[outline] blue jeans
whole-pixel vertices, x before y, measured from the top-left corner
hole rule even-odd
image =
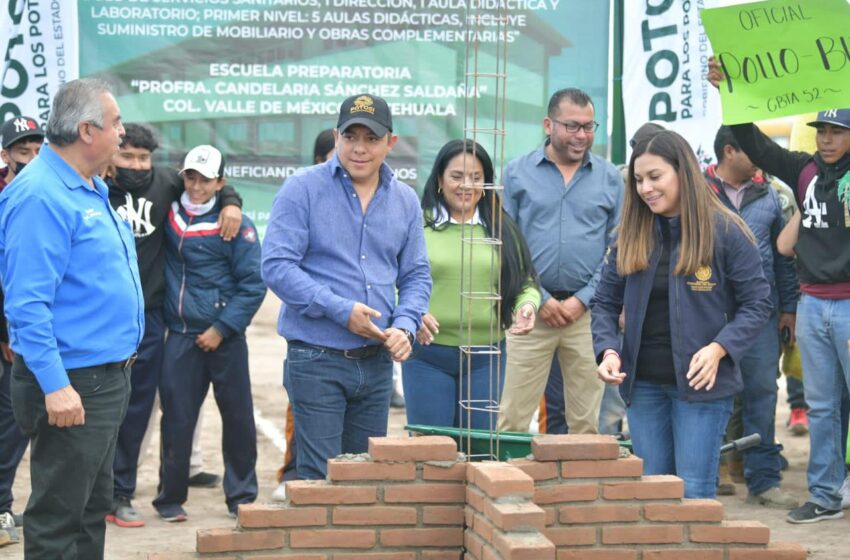
[[[633,387],[631,403],[627,410],[629,426],[635,454],[644,460],[644,475],[667,474],[677,475],[684,480],[685,498],[715,498],[720,449],[733,405],[733,397],[697,402],[689,402],[680,399],[675,385],[662,385],[637,379]]]
[[[761,444],[744,452],[744,474],[749,492],[753,494],[760,494],[772,488],[780,486],[780,474],[781,466],[780,455],[781,447],[775,443],[775,415],[778,388],[777,383],[779,352],[778,316],[773,315],[742,358],[740,365],[744,386],[742,397],[742,413],[743,435],[758,433],[761,437]]]
[[[298,451],[296,465],[297,479],[325,479],[327,470],[327,460],[343,453],[362,453],[368,450],[368,438],[386,436],[392,382],[393,366],[389,355],[384,351],[373,357],[362,359],[351,359],[308,346],[289,343],[284,367],[284,386],[293,405],[296,443]]]
[[[807,474],[811,501],[824,508],[838,509],[842,506],[838,492],[847,473],[844,464],[845,442],[841,440],[842,431],[840,413],[842,396],[846,387],[850,385],[850,355],[847,344],[850,339],[850,299],[840,300],[827,300],[802,293],[797,310],[797,335],[805,376],[804,385],[805,399],[809,406],[810,453]]]
[[[459,347],[432,344],[427,346],[415,345],[413,355],[403,366],[403,383],[408,424],[422,424],[434,426],[465,427],[488,430],[495,429],[506,361],[504,357],[504,340],[500,344],[502,353],[498,387],[496,371],[491,372],[491,357],[487,355],[472,355],[470,370],[467,354],[462,357]],[[480,410],[462,410],[458,400],[478,401],[470,405],[481,409],[491,403],[496,404],[491,412]],[[492,356],[492,366],[495,371],[496,356]]]

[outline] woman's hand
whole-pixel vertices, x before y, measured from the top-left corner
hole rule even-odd
[[[430,312],[426,312],[422,318],[422,325],[416,334],[416,340],[422,345],[429,345],[433,340],[435,335],[439,333],[439,323]]]
[[[532,331],[534,327],[536,319],[535,307],[531,303],[527,303],[522,305],[515,315],[513,319],[512,325],[508,332],[513,335],[520,336],[525,335]]]
[[[722,70],[721,65],[717,61],[714,56],[710,56],[708,60],[708,72],[706,76],[707,80],[716,88],[718,89],[721,82],[726,79],[726,77]]]
[[[704,389],[709,392],[714,386],[720,360],[727,355],[726,350],[718,343],[712,342],[695,353],[690,363],[689,369],[686,376],[689,381],[689,386],[697,390]]]
[[[619,385],[623,382],[627,374],[620,371],[621,363],[619,355],[615,352],[606,350],[607,354],[605,354],[597,370],[597,374],[600,379],[607,384]]]

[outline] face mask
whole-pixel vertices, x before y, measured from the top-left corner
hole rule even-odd
[[[24,168],[27,164],[28,163],[23,163],[12,160],[15,164],[15,167],[14,172],[16,176],[19,175]]]
[[[116,167],[116,183],[122,188],[129,191],[136,190],[148,186],[152,177],[152,169],[140,170]]]

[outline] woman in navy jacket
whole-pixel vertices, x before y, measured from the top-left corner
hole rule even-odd
[[[740,218],[724,207],[709,189],[688,143],[674,131],[664,131],[639,140],[632,155],[618,238],[607,257],[592,305],[592,331],[600,378],[606,383],[621,384],[621,393],[628,406],[628,422],[636,454],[644,459],[645,474],[674,474],[684,479],[686,498],[715,497],[719,450],[735,396],[743,387],[738,363],[755,335],[766,324],[771,308],[770,290],[752,234]],[[625,313],[625,331],[622,345],[618,337],[618,317],[622,308]]]

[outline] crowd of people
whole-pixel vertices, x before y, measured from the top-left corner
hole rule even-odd
[[[189,149],[179,171],[151,163],[158,144],[149,126],[124,123],[108,85],[95,79],[68,82],[56,94],[45,131],[27,116],[10,119],[0,129],[4,164],[0,197],[0,264],[5,324],[0,325],[0,540],[13,541],[23,526],[26,559],[103,558],[105,523],[138,528],[146,522],[132,504],[146,433],[157,408],[162,409],[159,484],[153,507],[165,522],[185,521],[189,485],[222,486],[228,514],[258,498],[257,445],[245,331],[270,288],[282,301],[277,331],[287,341],[283,383],[289,400],[286,431],[292,435],[278,480],[326,478],[328,458],[367,451],[369,437],[386,435],[395,363],[401,363],[408,423],[525,433],[538,409],[544,430],[592,434],[623,429],[623,417],[647,474],[678,474],[689,498],[713,498],[718,492],[721,444],[736,414],[744,434],[758,434],[761,442],[742,456],[748,503],[789,510],[788,522],[809,523],[842,517],[842,485],[846,485],[847,387],[850,382],[850,222],[850,109],[825,110],[814,117],[815,154],[782,149],[750,123],[719,128],[715,141],[716,164],[702,171],[687,138],[650,122],[634,134],[629,165],[621,170],[591,151],[597,127],[593,99],[572,87],[554,92],[543,117],[544,144],[508,163],[500,179],[484,146],[470,139],[451,139],[436,154],[422,197],[397,178],[385,161],[397,142],[390,106],[367,92],[342,102],[336,128],[317,137],[314,163],[288,178],[277,193],[263,243],[225,175],[225,154],[210,144]],[[774,431],[780,354],[796,347],[801,351],[805,401],[811,437],[808,477],[810,496],[803,504],[780,487],[782,459]],[[202,471],[192,459],[210,384],[222,419],[223,478]],[[23,517],[13,512],[11,482],[29,443],[32,489]],[[716,85],[723,76],[712,61],[708,78]]]

